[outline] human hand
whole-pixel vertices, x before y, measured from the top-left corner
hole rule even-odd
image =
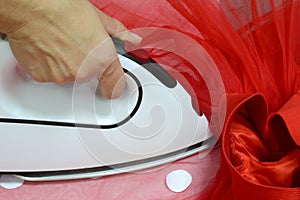
[[[50,82],[63,83],[75,81],[83,82],[95,77],[99,78],[99,84],[102,94],[108,98],[114,98],[120,96],[125,86],[124,73],[116,54],[114,46],[109,35],[114,35],[123,40],[127,40],[136,43],[140,43],[140,38],[126,30],[125,26],[120,22],[108,16],[94,7],[89,1],[83,0],[55,0],[51,1],[41,0],[25,0],[21,1],[16,1],[19,6],[15,11],[10,21],[15,22],[8,25],[6,34],[8,35],[9,43],[13,52],[21,67],[35,80],[41,82]],[[16,0],[10,0],[11,3]],[[17,15],[20,14],[22,18]]]

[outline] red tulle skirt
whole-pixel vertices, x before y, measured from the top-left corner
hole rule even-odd
[[[223,150],[223,160],[219,172],[211,186],[202,194],[196,194],[193,198],[218,199],[300,199],[300,22],[300,0],[200,0],[196,1],[188,0],[123,1],[119,0],[91,0],[97,7],[112,16],[120,20],[130,29],[144,37],[141,47],[148,51],[151,57],[167,69],[190,93],[197,108],[209,118],[215,134],[219,137]]]

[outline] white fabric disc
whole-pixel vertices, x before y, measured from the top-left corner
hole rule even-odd
[[[0,186],[4,187],[2,188],[10,189],[14,189],[20,187],[24,182],[24,180],[18,178],[11,175],[7,175],[3,174],[5,175],[1,175],[0,180]]]
[[[177,170],[170,172],[166,177],[166,183],[168,188],[172,191],[177,193],[182,192],[188,188],[192,181],[192,177],[191,174],[184,170]]]

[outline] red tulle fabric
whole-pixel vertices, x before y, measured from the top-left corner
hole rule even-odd
[[[300,0],[216,0],[204,1],[174,0],[139,1],[91,0],[97,7],[110,15],[119,19],[130,29],[142,27],[162,27],[181,32],[197,41],[208,53],[216,65],[221,75],[226,91],[227,114],[221,140],[223,151],[223,160],[219,172],[211,186],[203,194],[197,194],[190,198],[213,199],[300,199],[300,65]],[[200,110],[210,118],[212,114],[212,108],[211,94],[205,82],[205,78],[196,71],[189,62],[171,53],[148,48],[147,50],[153,59],[162,64],[171,68],[183,76],[188,83],[181,82],[191,93],[195,101],[199,103]],[[142,35],[145,43],[155,42],[150,36]],[[173,70],[172,75],[176,76]]]

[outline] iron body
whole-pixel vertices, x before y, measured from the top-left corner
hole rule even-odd
[[[190,96],[180,84],[166,73],[160,66],[153,62],[140,62],[125,52],[121,43],[116,42],[119,58],[124,69],[127,85],[123,94],[120,98],[113,100],[107,100],[97,93],[97,80],[92,80],[86,83],[73,83],[61,85],[53,83],[38,83],[21,74],[16,70],[17,63],[10,50],[8,43],[4,41],[0,43],[0,139],[0,173],[12,174],[26,180],[35,181],[61,180],[83,178],[91,178],[143,169],[167,163],[190,155],[210,147],[214,141],[208,129],[208,122],[205,116],[199,116],[193,109]]]

